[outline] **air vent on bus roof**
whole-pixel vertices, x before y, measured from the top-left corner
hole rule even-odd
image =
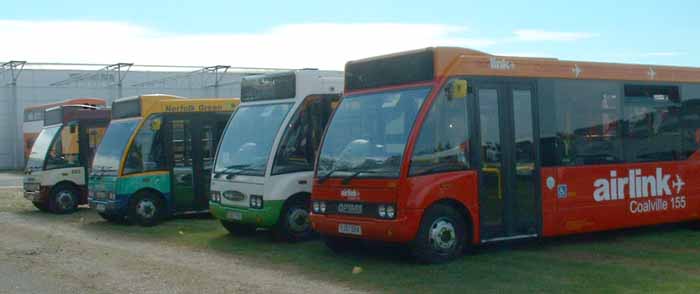
[[[408,53],[348,62],[345,68],[345,90],[349,91],[389,86],[426,81],[431,81],[434,77],[434,50],[430,48],[428,49]]]

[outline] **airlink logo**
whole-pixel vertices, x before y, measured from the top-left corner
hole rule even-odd
[[[360,195],[360,192],[354,189],[343,189],[340,194],[343,198],[344,197],[351,199],[358,199]]]
[[[490,64],[491,69],[498,70],[514,70],[515,66],[516,65],[512,62],[505,59],[499,59],[495,57],[491,57],[489,61],[489,66]]]
[[[634,199],[651,197],[674,196],[671,189],[675,190],[675,194],[678,195],[685,184],[679,175],[672,176],[663,172],[662,168],[656,168],[655,174],[649,175],[642,175],[641,169],[630,169],[626,177],[619,177],[616,170],[610,171],[610,179],[596,179],[593,185],[596,188],[593,195],[596,202],[600,202],[613,200]]]

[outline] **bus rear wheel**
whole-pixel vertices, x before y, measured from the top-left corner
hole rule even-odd
[[[253,235],[256,231],[256,226],[248,224],[237,223],[228,221],[220,220],[222,221],[220,221],[222,225],[231,235],[238,236],[248,236]]]
[[[452,260],[460,256],[463,252],[466,241],[466,226],[464,218],[455,209],[448,205],[438,204],[427,209],[421,221],[420,227],[415,240],[410,245],[411,253],[419,262],[431,264],[444,263]]]
[[[163,202],[160,197],[152,193],[144,192],[139,192],[130,203],[128,218],[131,222],[145,227],[154,226],[158,224],[162,221],[165,212]]]
[[[314,232],[311,226],[309,215],[309,199],[297,199],[285,204],[282,210],[279,221],[275,230],[275,235],[278,240],[285,240],[289,242],[298,242],[308,240],[314,236]]]
[[[49,199],[49,203],[48,208],[51,212],[58,214],[67,214],[72,213],[76,211],[78,206],[78,193],[76,189],[67,184],[63,184],[55,187],[51,192]]]

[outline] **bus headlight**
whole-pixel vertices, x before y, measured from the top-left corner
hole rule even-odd
[[[326,203],[323,201],[314,201],[312,204],[312,209],[314,213],[317,213],[322,214],[326,212]]]
[[[263,197],[260,195],[250,195],[250,207],[253,208],[258,209],[262,209],[263,207]]]
[[[221,201],[221,192],[219,191],[210,191],[210,200],[217,203]]]
[[[112,201],[116,200],[116,194],[113,192],[111,191],[107,193],[107,196],[108,200]]]
[[[386,214],[387,218],[392,219],[396,216],[395,211],[395,209],[393,205],[387,205],[386,208]]]
[[[378,204],[378,209],[377,214],[378,212],[378,217],[384,219],[394,219],[396,215],[396,210],[394,205],[390,204],[380,204],[379,206]]]

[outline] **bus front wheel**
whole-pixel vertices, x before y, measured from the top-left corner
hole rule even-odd
[[[426,210],[420,225],[416,238],[410,245],[411,253],[419,262],[431,264],[444,263],[453,260],[462,254],[466,240],[466,225],[463,216],[459,214],[457,210],[448,205],[441,204],[437,204]]]
[[[253,235],[256,231],[256,226],[248,224],[246,224],[231,222],[222,220],[220,221],[222,225],[231,235],[238,236],[248,236]]]
[[[311,226],[309,215],[309,200],[307,199],[299,198],[284,205],[275,232],[276,238],[279,240],[285,240],[291,242],[296,242],[308,240],[314,236],[314,232]]]
[[[137,194],[135,198],[131,201],[129,211],[129,220],[134,223],[145,227],[158,225],[162,220],[165,212],[163,202],[159,196],[146,192],[142,192]]]
[[[58,214],[66,214],[71,213],[77,210],[78,204],[78,193],[76,189],[67,184],[62,184],[55,187],[51,192],[49,200],[49,205],[48,207],[51,212]]]

